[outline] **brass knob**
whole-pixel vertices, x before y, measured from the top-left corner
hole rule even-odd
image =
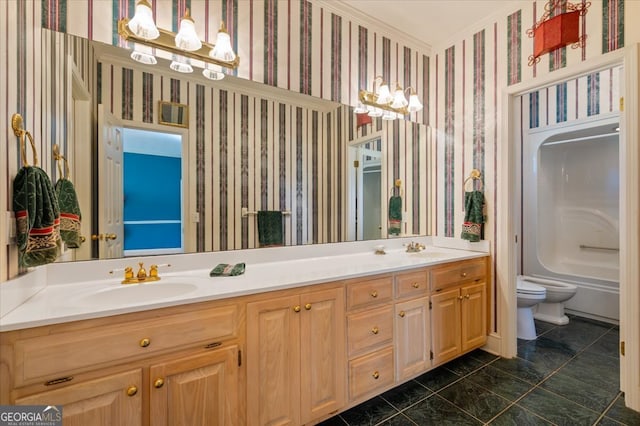
[[[139,343],[140,347],[148,347],[150,344],[151,343],[149,338],[142,338]]]
[[[404,311],[400,311],[399,316],[401,317],[405,317],[405,313]]]
[[[161,388],[164,384],[164,380],[161,378],[157,378],[154,382],[154,387],[157,388]]]
[[[470,297],[469,293],[468,295],[467,293],[464,297],[467,299],[471,298]]]
[[[378,294],[377,291],[374,290],[370,295],[372,296],[370,297],[377,298]]]
[[[86,237],[82,236],[80,236],[80,240],[82,244],[83,243],[86,241]]]
[[[373,334],[376,335],[379,333],[379,329],[376,325],[375,327],[373,327],[371,331],[372,331]]]
[[[134,385],[133,385],[129,387],[126,392],[128,396],[132,397],[132,396],[136,395],[138,390],[136,386]]]
[[[113,240],[117,239],[117,235],[112,233],[113,234],[105,234],[104,237],[105,240]]]
[[[461,274],[461,278],[462,276],[463,278],[467,276],[467,273],[466,272],[462,272]]]
[[[372,375],[373,378],[377,380],[380,376],[380,375],[378,371],[374,371]]]
[[[91,238],[93,241],[102,240],[104,239],[104,234],[93,234],[92,233]]]
[[[420,288],[419,287],[419,284],[416,282],[412,284],[412,287],[416,289]]]
[[[310,310],[312,306],[310,303],[308,303],[305,305],[305,309],[307,310]]]
[[[456,297],[459,299],[457,300],[461,300],[464,298],[461,296]]]
[[[294,312],[298,313],[299,311],[300,313],[301,307],[298,305],[293,308]]]

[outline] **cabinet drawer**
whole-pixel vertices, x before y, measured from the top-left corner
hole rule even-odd
[[[451,265],[435,268],[431,270],[431,286],[432,290],[437,290],[462,283],[485,278],[486,276],[486,262],[484,258],[481,259],[458,262]]]
[[[411,296],[419,296],[428,293],[428,274],[426,270],[418,272],[413,272],[400,274],[396,276],[396,298],[403,298]]]
[[[16,386],[47,380],[60,376],[92,369],[103,363],[115,364],[135,358],[139,358],[171,349],[178,349],[199,343],[204,344],[237,336],[239,311],[236,305],[228,306],[172,315],[129,323],[100,326],[80,331],[61,333],[21,340],[15,343],[15,358],[16,365],[15,376]]]
[[[393,355],[393,348],[389,347],[373,353],[356,359],[349,362],[349,388],[350,400],[355,400],[365,395],[393,384],[394,380]]]
[[[391,342],[393,337],[393,320],[392,305],[369,310],[359,313],[351,314],[347,317],[348,339],[348,353],[350,357],[356,354],[376,349]]]
[[[371,279],[354,281],[347,284],[347,309],[350,310],[382,303],[388,302],[392,300],[393,276],[386,276]]]

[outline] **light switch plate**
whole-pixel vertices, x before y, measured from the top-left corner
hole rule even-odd
[[[6,231],[5,238],[6,236],[5,245],[15,244],[16,230],[16,225],[14,217],[14,213],[10,211],[5,211],[5,227]]]

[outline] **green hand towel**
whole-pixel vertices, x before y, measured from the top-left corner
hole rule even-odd
[[[235,276],[243,274],[245,271],[245,263],[240,263],[236,264],[219,264],[209,272],[211,277],[218,276]]]
[[[461,238],[473,242],[477,242],[481,240],[483,232],[484,215],[483,211],[484,207],[484,195],[482,191],[471,191],[469,192],[465,192],[465,215],[464,222],[462,226]]]
[[[281,246],[284,244],[283,233],[283,216],[281,211],[258,211],[257,217],[258,233],[259,245],[262,247]]]
[[[17,232],[16,236],[19,252],[19,266],[28,267],[41,265],[55,261],[58,255],[60,246],[60,214],[56,195],[48,175],[40,168],[36,166],[27,166],[20,169],[13,182],[13,204],[17,225]]]
[[[56,197],[57,195],[60,211],[60,230],[61,238],[69,248],[79,248],[81,243],[80,236],[80,228],[81,214],[76,192],[73,183],[65,177],[57,181],[55,187]]]
[[[389,201],[388,216],[388,235],[399,235],[401,231],[402,211],[402,196],[391,196]]]

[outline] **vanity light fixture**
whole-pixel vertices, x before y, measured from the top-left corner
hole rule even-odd
[[[359,101],[354,111],[357,114],[367,113],[370,117],[382,117],[383,120],[392,120],[398,118],[402,118],[407,114],[414,112],[420,111],[423,107],[414,89],[410,87],[403,89],[398,82],[392,94],[388,84],[384,82],[382,77],[379,76],[374,79],[374,92],[363,90],[359,91]],[[375,84],[378,80],[382,82],[377,91],[375,89]],[[405,96],[406,90],[410,90],[410,96],[408,102]]]
[[[182,59],[174,59],[170,67],[180,72],[192,72],[193,68],[186,60],[186,58],[193,59],[203,62],[206,71],[208,63],[229,69],[236,69],[239,64],[239,58],[233,50],[230,37],[223,21],[218,32],[215,46],[200,39],[196,32],[193,18],[190,16],[189,9],[186,9],[177,34],[155,26],[149,0],[138,0],[134,17],[130,19],[126,17],[118,21],[118,33],[124,39],[135,43],[135,50],[131,55],[132,59],[147,64],[152,64],[155,59],[151,54],[140,49],[139,46],[146,46],[178,55]],[[214,70],[216,79],[220,79],[221,72]],[[207,72],[202,73],[208,78],[206,74],[215,75]]]

